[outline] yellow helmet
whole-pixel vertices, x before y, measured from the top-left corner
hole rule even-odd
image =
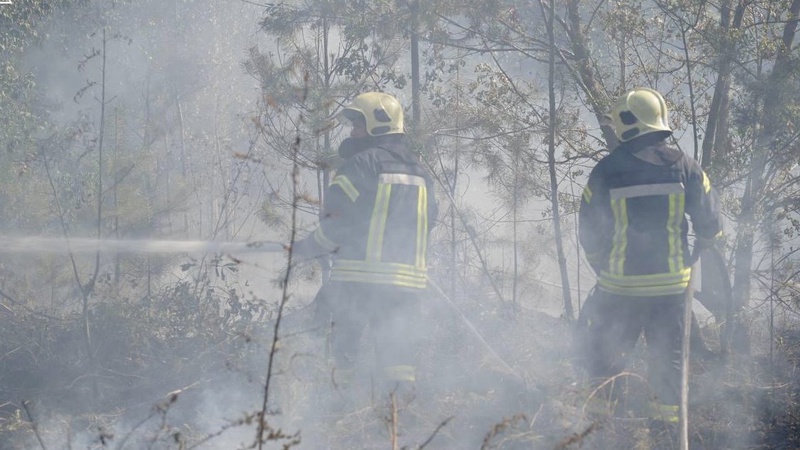
[[[626,142],[636,137],[655,132],[673,132],[668,123],[668,110],[663,96],[657,91],[646,88],[637,88],[627,92],[618,98],[612,109],[606,116],[613,124],[615,132],[620,142]]]
[[[359,95],[354,98],[351,104],[347,106],[339,113],[339,117],[349,122],[360,119],[365,121],[367,133],[371,136],[377,136],[391,134],[404,134],[403,109],[399,101],[391,95],[379,92],[368,92]]]

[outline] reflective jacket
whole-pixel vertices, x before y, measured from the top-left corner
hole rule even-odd
[[[587,258],[597,274],[599,288],[612,294],[635,296],[658,296],[684,293],[691,275],[687,214],[691,219],[694,233],[698,239],[714,239],[722,230],[717,198],[708,178],[697,162],[679,150],[670,147],[656,135],[646,135],[621,145],[598,163],[591,173],[581,201],[579,231],[580,242],[586,253]]]
[[[313,243],[306,242],[304,247],[312,246],[333,254],[331,280],[383,284],[423,289],[427,286],[427,271],[426,258],[429,232],[436,220],[437,208],[430,176],[410,150],[403,135],[388,135],[379,137],[347,138],[338,149],[344,160],[325,192],[322,218],[318,227],[312,235]]]

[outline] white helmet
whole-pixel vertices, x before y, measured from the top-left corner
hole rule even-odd
[[[637,137],[654,132],[664,132],[671,133],[672,129],[668,126],[668,110],[663,96],[657,91],[647,88],[636,88],[620,96],[610,112],[606,114],[607,118],[612,121],[616,135],[620,142],[626,142]]]
[[[339,118],[351,122],[359,119],[365,121],[367,133],[371,136],[377,136],[391,134],[404,134],[403,108],[398,100],[391,95],[379,92],[368,92],[356,96],[350,105],[346,106],[339,114]]]

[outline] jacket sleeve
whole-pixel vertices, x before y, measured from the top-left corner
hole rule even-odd
[[[363,214],[359,214],[358,210],[363,202],[370,198],[370,193],[374,194],[374,189],[369,182],[370,176],[375,170],[375,163],[363,154],[348,159],[337,171],[332,181],[325,189],[322,211],[319,225],[310,235],[296,244],[296,251],[303,257],[317,257],[335,253],[348,238],[348,234],[353,233],[353,221],[358,220],[363,220]]]
[[[357,190],[347,178],[337,174],[332,182],[324,191],[324,199],[319,223],[315,229],[303,239],[296,242],[292,247],[293,252],[298,258],[305,259],[319,258],[334,253],[338,250],[341,240],[341,230],[345,228],[342,218],[347,216],[348,203],[355,203],[350,201],[350,197],[358,198]]]
[[[428,230],[429,232],[434,228],[437,223],[439,211],[438,204],[435,194],[435,189],[434,184],[429,176],[426,180],[426,184],[428,207]]]
[[[598,273],[607,266],[609,253],[611,248],[611,238],[613,231],[613,218],[611,214],[609,195],[609,190],[604,178],[602,168],[600,164],[590,173],[589,179],[582,195],[579,213],[579,241],[592,268]]]
[[[691,160],[688,168],[686,192],[686,211],[690,217],[695,235],[698,239],[709,241],[721,236],[722,222],[717,194],[712,187],[708,177],[696,161]]]

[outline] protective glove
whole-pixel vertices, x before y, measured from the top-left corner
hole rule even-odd
[[[715,237],[710,238],[706,238],[698,236],[696,236],[694,244],[698,252],[711,248],[715,248],[719,240]]]
[[[592,268],[596,274],[600,274],[601,270],[603,270],[608,259],[608,256],[601,253],[591,254],[586,253],[586,258]]]

